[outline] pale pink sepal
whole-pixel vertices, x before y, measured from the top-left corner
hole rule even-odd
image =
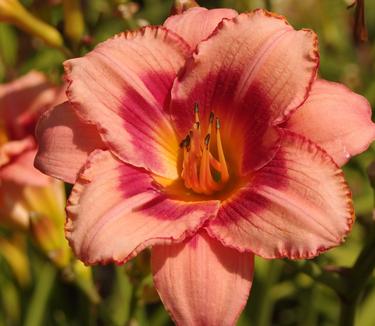
[[[69,84],[67,94],[70,102],[82,118],[89,123],[96,125],[105,143],[118,158],[132,165],[144,168],[156,174],[173,179],[178,177],[176,163],[177,159],[179,142],[171,125],[168,116],[165,112],[168,108],[171,87],[177,73],[183,65],[190,50],[188,45],[177,35],[162,27],[149,26],[140,30],[120,34],[100,44],[91,52],[81,58],[73,59],[65,62],[66,76]]]
[[[353,92],[343,85],[323,80],[317,80],[314,83],[308,98],[302,107],[299,108],[291,117],[286,124],[286,128],[305,136],[322,146],[333,158],[338,165],[344,165],[350,157],[365,151],[375,138],[375,125],[371,120],[371,108],[369,102],[363,97]]]
[[[98,132],[95,126],[82,122],[78,117],[69,103],[66,102],[44,113],[38,123],[36,130],[36,135],[39,146],[38,152],[35,161],[35,166],[42,172],[70,183],[74,183],[80,170],[85,163],[89,154],[96,149],[104,149],[105,145],[101,140]]]
[[[252,283],[253,273],[253,253],[241,253],[236,250],[225,247],[219,242],[207,235],[203,229],[199,233],[179,244],[154,246],[152,250],[152,269],[155,285],[166,308],[177,325],[195,325],[199,326],[234,325],[237,320],[247,301]]]
[[[118,160],[108,151],[97,150],[92,153],[73,188],[67,207],[68,219],[66,225],[66,235],[77,257],[88,264],[114,262],[121,263],[125,262],[149,245],[170,243],[174,241],[182,241],[185,237],[194,233],[207,220],[215,216],[220,202],[214,200],[202,202],[183,202],[176,199],[170,199],[159,187],[150,175],[146,171],[125,164]]]
[[[191,46],[192,50],[203,40],[210,36],[220,22],[224,19],[231,19],[238,15],[236,11],[231,9],[221,8],[208,10],[208,9],[201,7],[195,7],[185,11],[181,14],[171,16],[167,18],[163,25],[165,27],[179,35]]]
[[[342,243],[351,228],[354,218],[353,205],[349,188],[345,181],[343,173],[328,154],[314,143],[298,135],[287,131],[284,136],[280,149],[272,161],[254,174],[249,183],[231,197],[224,201],[216,219],[212,221],[208,227],[209,233],[219,239],[223,244],[236,248],[241,251],[249,251],[266,258],[278,258],[285,257],[294,259],[303,258],[311,258],[328,249]]]

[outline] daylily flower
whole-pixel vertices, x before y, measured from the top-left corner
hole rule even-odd
[[[198,7],[168,18],[163,27],[148,26],[138,31],[121,34],[99,45],[85,57],[65,61],[68,101],[44,114],[37,127],[39,150],[35,164],[41,171],[74,184],[67,208],[66,235],[76,255],[86,264],[125,263],[147,247],[152,246],[152,268],[156,287],[163,302],[178,325],[230,325],[235,323],[247,300],[252,282],[254,255],[269,258],[311,258],[341,243],[350,230],[354,219],[351,195],[340,168],[351,156],[364,151],[375,137],[375,127],[370,118],[370,106],[365,99],[341,85],[317,79],[319,57],[316,34],[309,30],[295,31],[283,17],[261,10],[239,15],[231,9],[208,10]]]
[[[38,118],[46,110],[66,100],[65,87],[57,87],[52,85],[42,73],[36,72],[32,72],[10,83],[0,85],[0,224],[26,230],[39,248],[55,265],[70,275],[70,281],[74,282],[85,292],[92,302],[96,303],[100,300],[93,282],[91,268],[83,266],[80,262],[72,259],[72,253],[64,236],[63,227],[65,220],[65,204],[66,200],[64,184],[60,181],[40,173],[33,165],[37,147],[34,135],[35,126]],[[11,267],[21,276],[28,272],[27,266],[21,248],[13,248],[8,240],[0,238],[0,249]]]
[[[0,120],[1,124],[0,161],[0,223],[4,225],[29,230],[32,237],[38,245],[58,267],[64,267],[69,264],[71,253],[61,230],[63,226],[65,218],[64,206],[65,202],[65,190],[62,182],[46,176],[34,168],[33,164],[37,149],[34,133],[37,120],[44,111],[66,99],[63,87],[53,86],[42,73],[34,71],[10,83],[0,85]]]
[[[0,223],[16,225],[23,228],[28,228],[30,211],[35,211],[46,215],[50,209],[50,205],[59,206],[60,215],[64,213],[63,209],[64,193],[63,184],[44,175],[34,168],[33,163],[37,149],[34,133],[36,122],[42,112],[64,100],[65,96],[63,89],[51,85],[43,74],[36,72],[32,72],[10,83],[0,85],[0,207]],[[49,193],[50,202],[48,198],[47,193]],[[53,204],[52,202],[58,200]]]

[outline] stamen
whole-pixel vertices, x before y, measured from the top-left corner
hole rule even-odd
[[[186,187],[198,193],[203,193],[209,195],[223,188],[225,184],[229,179],[229,174],[222,146],[220,131],[221,126],[220,121],[217,117],[216,119],[216,134],[217,152],[219,157],[218,161],[210,152],[210,144],[212,140],[212,128],[215,117],[214,113],[210,111],[207,132],[202,142],[199,115],[198,103],[195,103],[194,108],[195,122],[192,128],[180,145],[184,152],[183,165],[181,176],[185,183]],[[218,173],[219,177],[214,179],[213,174]]]
[[[212,132],[212,127],[214,119],[214,113],[212,112],[210,112],[209,118],[209,122],[208,131],[207,131],[210,135]]]
[[[211,135],[208,133],[205,138],[204,143],[207,149],[208,149],[210,143],[210,139]]]
[[[199,123],[199,108],[198,103],[195,103],[194,106],[195,122],[198,123]]]
[[[215,159],[211,153],[209,153],[209,157],[211,166],[217,171],[221,171],[221,164]]]
[[[192,188],[195,192],[200,193],[201,191],[199,181],[197,168],[197,164],[196,161],[194,161],[191,166],[191,170],[192,184],[191,183]]]
[[[188,184],[189,182],[187,177],[188,169],[188,153],[185,146],[183,146],[183,151],[184,157],[182,165],[182,170],[181,177],[185,180],[185,184],[189,189]]]
[[[206,146],[205,146],[202,157],[200,169],[199,180],[200,188],[201,188],[203,193],[207,194],[211,194],[211,193],[207,186],[206,178],[207,170],[206,166],[207,156],[208,151]]]
[[[186,143],[186,146],[185,146],[187,149],[188,152],[190,149],[191,139],[190,135],[187,135],[185,139]]]
[[[196,130],[193,130],[191,140],[191,147],[194,154],[197,158],[201,157],[201,151],[200,136],[200,132]]]
[[[185,146],[186,147],[186,138],[184,139],[180,142],[179,146],[182,150]]]
[[[229,175],[227,166],[223,149],[222,144],[221,137],[220,133],[221,125],[219,118],[217,118],[216,121],[216,125],[217,145],[217,149],[219,157],[219,164],[220,162],[222,168],[221,171],[221,179],[223,182],[227,182],[229,178]]]
[[[220,129],[221,127],[220,119],[218,118],[216,118],[216,129]]]

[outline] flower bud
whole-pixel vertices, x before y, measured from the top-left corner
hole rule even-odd
[[[24,246],[24,239],[19,236],[17,236],[12,239],[7,239],[0,237],[0,254],[8,264],[12,272],[20,285],[24,287],[30,283],[30,268],[29,263]]]
[[[182,14],[182,13],[190,8],[195,7],[199,7],[198,3],[194,0],[175,0],[174,3],[174,4],[171,9],[171,14]]]
[[[49,45],[53,47],[61,48],[63,45],[63,40],[61,34],[53,27],[40,20],[34,16],[29,13],[17,0],[0,0],[0,21],[4,21],[15,25],[26,32],[40,38],[44,41]]]
[[[51,261],[55,263],[57,267],[62,268],[69,264],[70,257],[70,253],[69,248],[64,237],[63,231],[58,228],[55,223],[51,219],[44,215],[34,212],[30,213],[30,228],[31,234],[35,242],[44,253],[49,257]]]
[[[0,20],[6,21],[10,19],[16,15],[18,11],[19,12],[22,11],[23,8],[17,0],[0,0]]]

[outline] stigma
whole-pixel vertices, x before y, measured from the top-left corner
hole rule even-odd
[[[183,159],[181,177],[184,181],[185,187],[199,194],[203,194],[210,195],[218,191],[222,190],[229,179],[228,169],[223,149],[220,131],[221,127],[220,119],[212,112],[210,113],[207,130],[203,133],[199,115],[199,109],[197,104],[195,104],[194,111],[194,117],[195,121],[187,136],[181,142],[180,147],[183,152]],[[210,151],[212,143],[216,143],[217,151],[217,159]]]

